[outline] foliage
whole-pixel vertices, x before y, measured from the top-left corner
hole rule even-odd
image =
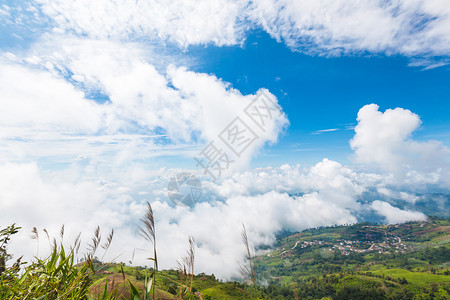
[[[21,227],[17,227],[13,224],[1,230],[0,231],[0,275],[1,277],[2,273],[6,271],[6,263],[11,257],[12,259],[12,255],[8,254],[7,251],[7,247],[8,243],[10,240],[12,235],[17,233],[20,228]],[[18,263],[20,263],[20,259],[19,258]]]
[[[0,277],[0,299],[91,299],[90,288],[93,282],[92,278],[95,273],[93,262],[93,256],[100,242],[100,233],[98,228],[94,236],[95,242],[91,251],[86,257],[85,261],[81,264],[77,264],[76,256],[81,242],[79,237],[75,240],[74,244],[67,248],[63,246],[62,240],[64,233],[64,227],[61,228],[61,240],[59,246],[54,238],[50,254],[47,258],[41,259],[36,257],[34,261],[21,270],[20,264],[16,263],[11,267],[5,267]],[[1,231],[2,241],[6,243],[11,235],[17,232],[18,228],[13,225]],[[106,251],[110,244],[112,239],[112,233],[103,247]],[[109,299],[114,297],[105,293],[100,295],[98,299]],[[38,239],[39,235],[37,229],[33,227],[34,238]],[[44,233],[48,232],[44,229]]]

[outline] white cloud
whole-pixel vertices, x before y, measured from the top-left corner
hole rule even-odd
[[[173,1],[169,2],[157,0],[145,1],[134,1],[120,0],[108,1],[104,0],[96,1],[77,0],[73,1],[55,0],[57,1],[37,0],[36,2],[42,7],[42,11],[52,19],[58,31],[74,33],[100,39],[107,38],[127,40],[131,37],[143,37],[151,40],[156,39],[168,40],[183,46],[194,44],[203,44],[214,43],[218,45],[227,45],[239,43],[243,38],[243,30],[246,25],[242,22],[241,12],[245,10],[246,1],[231,1],[227,0],[215,1]]]
[[[70,160],[81,151],[89,158],[117,153],[116,159],[123,161],[151,157],[159,153],[166,155],[182,151],[189,153],[193,150],[192,146],[217,139],[220,132],[237,116],[244,116],[243,110],[257,95],[244,95],[213,75],[195,73],[184,67],[161,63],[165,58],[140,45],[69,37],[55,37],[37,42],[32,54],[4,55],[0,86],[3,92],[0,100],[3,104],[1,127],[5,143],[0,143],[2,149],[19,157],[62,156]],[[237,167],[247,164],[253,155],[267,142],[274,143],[288,123],[286,116],[282,113],[274,116],[267,125],[267,130],[258,132],[258,140],[249,147]],[[87,98],[89,93],[100,93],[109,98],[101,105]],[[276,104],[277,100],[268,90],[262,90]],[[48,145],[54,145],[48,153]]]
[[[328,0],[312,1],[301,1],[287,0],[283,1],[261,0],[252,3],[249,15],[254,22],[261,25],[273,37],[283,41],[292,48],[306,53],[334,55],[353,53],[375,53],[400,54],[408,56],[448,56],[450,52],[450,5],[444,0],[418,1],[334,1]]]
[[[450,7],[446,0],[347,1],[341,0],[296,1],[292,0],[275,1],[269,0],[247,1],[243,0],[197,1],[168,1],[153,0],[149,1],[103,0],[93,2],[85,0],[66,1],[35,0],[22,7],[3,9],[0,17],[6,22],[17,25],[19,34],[29,23],[34,25],[28,31],[35,31],[36,27],[46,32],[72,34],[103,40],[138,40],[163,42],[168,41],[185,48],[190,45],[204,44],[227,45],[241,44],[250,30],[261,27],[274,38],[285,43],[294,50],[316,55],[376,54],[381,53],[389,55],[401,54],[413,58],[411,65],[422,66],[430,68],[448,64],[447,58],[450,53]]]
[[[35,163],[25,164],[14,164],[8,163],[0,165],[0,218],[3,226],[14,223],[22,228],[20,233],[11,244],[13,253],[25,255],[24,260],[29,261],[36,252],[36,243],[30,239],[30,233],[33,226],[37,226],[41,230],[45,227],[52,235],[57,236],[60,227],[64,224],[66,229],[66,241],[73,241],[78,232],[82,232],[83,243],[82,250],[84,251],[89,238],[97,225],[101,225],[104,231],[113,228],[119,228],[132,217],[125,204],[133,201],[127,194],[112,185],[102,184],[100,179],[95,180],[72,178],[63,173],[50,173],[44,174],[40,171]],[[41,238],[39,255],[45,255],[47,242],[45,238]]]
[[[376,190],[379,194],[391,199],[400,199],[409,202],[413,204],[420,199],[420,197],[414,194],[406,192],[401,191],[397,191],[384,187],[380,187]]]
[[[0,98],[0,124],[3,128],[1,135],[6,135],[5,126],[11,127],[17,130],[28,128],[32,129],[33,134],[51,131],[56,127],[61,131],[72,133],[90,133],[95,132],[100,128],[102,110],[95,102],[86,100],[83,93],[75,88],[63,79],[44,71],[32,70],[19,65],[0,62],[0,88],[2,92]],[[18,138],[24,135],[17,135]]]
[[[409,221],[426,221],[427,217],[423,213],[416,211],[404,210],[394,207],[388,203],[380,200],[376,200],[371,204],[371,208],[381,215],[385,217],[387,222],[390,224],[394,224],[401,223]]]
[[[417,115],[406,109],[398,108],[386,110],[384,113],[378,110],[378,106],[374,104],[370,104],[365,106],[359,110],[357,119],[358,123],[355,129],[355,135],[350,142],[351,147],[355,152],[355,160],[359,163],[365,164],[377,169],[393,172],[400,176],[407,176],[412,182],[416,176],[421,176],[419,182],[426,178],[431,183],[437,183],[441,180],[447,180],[445,175],[448,170],[448,157],[450,150],[440,142],[436,141],[417,141],[412,138],[412,133],[420,126],[421,122]]]
[[[336,128],[332,128],[330,129],[317,130],[312,133],[313,134],[320,134],[330,132],[338,131],[340,129]]]
[[[275,168],[257,169],[250,172],[237,173],[231,178],[225,180],[219,185],[214,185],[209,187],[219,195],[226,198],[236,195],[251,195],[265,193],[274,190],[282,193],[286,192],[291,194],[318,191],[325,196],[329,196],[330,201],[336,202],[341,206],[348,208],[357,208],[355,205],[355,199],[361,195],[365,190],[364,185],[358,182],[358,174],[336,162],[325,159],[310,168],[303,168],[298,165],[296,166],[284,165],[279,168]]]

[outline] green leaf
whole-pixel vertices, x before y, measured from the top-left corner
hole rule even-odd
[[[135,286],[130,282],[132,281],[129,281],[130,285],[131,292],[131,296],[133,300],[141,300],[139,293]]]

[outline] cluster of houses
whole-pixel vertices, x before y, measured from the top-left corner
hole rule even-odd
[[[351,253],[364,253],[368,252],[389,253],[387,252],[403,253],[412,249],[412,246],[405,245],[398,235],[390,234],[384,232],[384,237],[381,242],[380,240],[376,241],[368,239],[364,240],[337,240],[337,243],[332,243],[318,240],[306,241],[297,241],[293,247],[288,249],[281,249],[283,250],[279,255],[282,257],[290,256],[295,248],[306,248],[312,246],[321,245],[330,252],[337,251],[344,255],[348,255]]]

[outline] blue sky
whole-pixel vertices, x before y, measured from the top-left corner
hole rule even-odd
[[[28,230],[36,226],[57,233],[64,223],[69,240],[80,232],[88,237],[98,224],[106,231],[115,227],[117,239],[110,249],[111,259],[120,254],[125,262],[132,258],[133,249],[148,247],[135,232],[136,220],[142,217],[148,200],[155,211],[159,247],[171,251],[161,251],[160,261],[163,268],[176,267],[176,261],[184,255],[188,237],[193,236],[197,242],[198,272],[213,273],[225,279],[238,275],[237,260],[245,257],[239,233],[244,222],[255,246],[271,247],[280,231],[300,231],[306,228],[369,221],[392,223],[427,219],[427,214],[450,215],[450,8],[447,0],[361,1],[335,0],[308,1],[242,0],[150,0],[142,1],[26,0],[13,2],[0,0],[0,221],[23,226],[23,234],[13,247],[28,257],[37,252],[30,245]],[[178,205],[169,199],[168,182],[185,171],[201,179],[203,192],[200,200],[191,207]],[[136,255],[134,264],[145,264],[147,255]],[[204,170],[193,158],[210,160]],[[216,180],[206,171],[218,171]]]
[[[187,61],[191,71],[210,74],[219,78],[244,94],[254,94],[262,87],[266,88],[278,98],[279,103],[288,117],[290,125],[281,135],[278,142],[265,147],[252,160],[252,166],[279,165],[286,163],[311,165],[325,157],[340,161],[345,164],[351,164],[349,141],[352,137],[358,110],[366,104],[377,103],[381,110],[399,107],[406,108],[419,115],[423,123],[412,135],[420,140],[438,139],[448,146],[450,127],[449,123],[450,100],[449,69],[446,55],[429,55],[430,49],[418,50],[427,53],[422,56],[364,50],[342,55],[331,54],[319,47],[318,53],[314,55],[303,49],[304,45],[291,46],[288,39],[276,38],[260,27],[255,26],[246,30],[239,43],[228,45],[219,45],[212,43],[179,47],[172,41],[161,43],[148,36],[136,36],[132,34],[127,38],[134,42],[146,44],[153,48],[156,43],[159,52],[170,57],[182,57],[182,64]],[[45,6],[44,2],[34,2],[22,1],[12,5],[3,16],[5,20],[0,28],[0,44],[3,51],[11,53],[29,51],[53,30],[54,22],[41,8]],[[82,89],[88,98],[101,104],[109,99],[105,91],[86,88],[82,82],[73,81],[71,69],[62,69],[68,74],[62,74],[64,78]],[[171,156],[164,162],[171,166],[179,165],[189,167],[183,155],[178,160]],[[429,23],[430,19],[416,20],[415,31]],[[415,66],[413,60],[424,61]],[[319,46],[308,43],[313,49]],[[30,10],[31,6],[39,9]]]
[[[399,107],[406,108],[418,114],[423,122],[422,127],[413,135],[420,140],[437,139],[443,141],[448,147],[450,139],[450,70],[448,66],[424,70],[424,67],[409,66],[410,60],[402,55],[388,56],[381,54],[353,55],[346,57],[335,57],[311,56],[293,51],[267,34],[258,30],[250,33],[243,46],[217,47],[198,46],[189,48],[189,52],[199,63],[193,67],[196,71],[214,74],[225,81],[232,83],[233,87],[244,93],[254,93],[261,86],[266,87],[279,98],[280,104],[289,117],[290,125],[278,144],[267,148],[262,157],[257,158],[255,164],[260,166],[265,163],[291,163],[312,164],[324,157],[350,163],[348,157],[352,152],[348,142],[352,138],[358,110],[366,104],[375,103],[379,105],[381,110]],[[317,130],[339,129],[335,131],[315,134]]]

